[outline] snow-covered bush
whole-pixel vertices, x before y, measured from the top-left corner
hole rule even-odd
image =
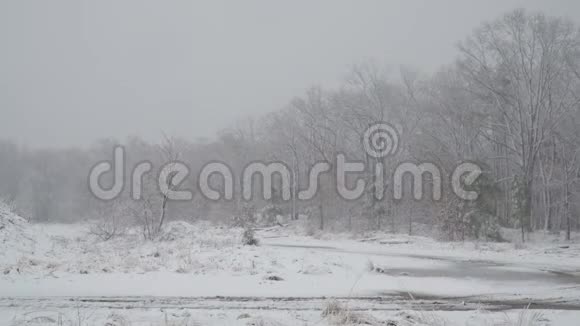
[[[118,236],[121,236],[125,234],[127,226],[120,222],[118,218],[112,216],[103,218],[95,223],[90,227],[90,233],[98,238],[103,241],[107,241]]]
[[[258,215],[260,216],[260,220],[259,221],[261,225],[269,226],[273,225],[280,224],[278,220],[278,216],[283,215],[283,211],[282,208],[276,205],[268,205],[261,209]]]
[[[255,246],[259,245],[259,240],[255,237],[255,233],[253,229],[254,228],[248,227],[244,229],[242,236],[242,244],[245,245]]]

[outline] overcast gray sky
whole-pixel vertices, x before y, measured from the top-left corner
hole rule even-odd
[[[311,85],[331,86],[344,77],[351,65],[372,59],[380,63],[393,65],[406,64],[429,72],[454,59],[456,43],[483,21],[493,19],[505,12],[518,7],[539,10],[580,21],[580,1],[504,0],[372,1],[255,0],[235,1],[88,0],[52,1],[0,0],[0,138],[8,138],[33,147],[86,145],[102,137],[124,138],[129,135],[139,135],[151,140],[159,139],[161,132],[193,139],[212,135],[244,115],[257,115],[278,109]]]

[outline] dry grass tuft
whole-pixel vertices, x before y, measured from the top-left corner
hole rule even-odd
[[[549,325],[549,322],[541,312],[537,311],[533,311],[529,309],[529,304],[524,310],[520,311],[515,320],[506,315],[503,321],[496,326],[542,326]]]
[[[322,317],[331,325],[341,325],[339,326],[348,325],[385,325],[372,316],[368,314],[354,312],[349,310],[348,307],[335,300],[328,302],[324,309],[322,313]]]

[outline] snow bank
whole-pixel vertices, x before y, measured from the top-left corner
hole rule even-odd
[[[1,246],[0,255],[0,272],[8,273],[5,269],[6,265],[18,264],[24,256],[30,255],[34,255],[39,245],[39,236],[28,222],[23,218],[15,214],[4,204],[0,202],[0,242]]]
[[[11,248],[11,258],[4,257],[0,261],[0,271],[6,271],[5,275],[56,276],[62,276],[63,273],[80,275],[95,274],[137,274],[161,272],[195,275],[261,276],[275,275],[283,278],[288,273],[319,274],[329,274],[336,270],[341,263],[336,258],[319,261],[304,255],[303,251],[289,255],[280,256],[277,248],[245,246],[241,242],[242,228],[224,228],[206,223],[171,222],[167,224],[159,237],[152,241],[145,240],[139,228],[130,229],[123,235],[104,242],[90,232],[90,225],[85,224],[67,225],[30,225],[20,218],[13,216],[15,223],[7,222],[13,230],[5,233],[9,236],[4,247]],[[21,241],[24,236],[27,240]]]

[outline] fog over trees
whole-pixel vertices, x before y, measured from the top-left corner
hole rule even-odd
[[[145,237],[154,237],[166,220],[208,220],[231,223],[236,219],[251,219],[256,212],[273,212],[295,218],[299,215],[309,216],[313,229],[354,232],[375,229],[413,234],[415,225],[424,225],[437,231],[446,240],[480,239],[500,240],[499,227],[518,228],[524,241],[527,232],[537,230],[569,233],[580,228],[580,28],[571,21],[534,12],[516,10],[480,26],[458,45],[456,61],[430,75],[412,67],[382,66],[370,61],[353,65],[350,74],[335,88],[313,87],[280,109],[260,117],[240,119],[218,134],[215,140],[192,140],[160,135],[158,143],[151,143],[135,137],[123,140],[103,139],[84,149],[30,149],[6,139],[0,142],[0,195],[19,214],[35,222],[71,222],[89,219],[103,221],[101,232],[113,237],[118,225],[124,223],[142,226]],[[246,164],[255,161],[284,161],[295,174],[291,187],[294,199],[298,189],[307,188],[309,169],[318,161],[333,162],[340,152],[351,161],[362,161],[369,168],[380,162],[384,164],[387,181],[393,174],[396,166],[403,162],[431,162],[441,169],[443,180],[449,180],[453,169],[461,162],[472,161],[484,169],[483,174],[473,186],[481,194],[475,202],[461,201],[447,190],[438,202],[428,195],[417,201],[407,192],[402,200],[393,199],[392,183],[384,183],[387,195],[380,201],[373,197],[376,172],[357,175],[366,181],[365,195],[354,201],[343,200],[335,191],[334,179],[328,175],[321,176],[318,194],[309,201],[283,200],[279,183],[273,182],[271,199],[244,201],[237,183],[234,200],[211,201],[199,194],[197,177],[204,164],[214,161],[225,162],[238,177]],[[126,148],[126,185],[121,197],[111,201],[101,201],[90,193],[87,182],[90,168],[100,161],[111,160],[115,144]],[[380,120],[396,125],[400,133],[398,153],[383,160],[368,156],[360,142],[365,129]],[[165,163],[176,159],[187,164],[192,171],[180,188],[194,190],[192,201],[171,201],[156,188],[159,169]],[[132,167],[145,160],[152,162],[153,171],[144,176],[142,200],[131,200],[129,175]]]

